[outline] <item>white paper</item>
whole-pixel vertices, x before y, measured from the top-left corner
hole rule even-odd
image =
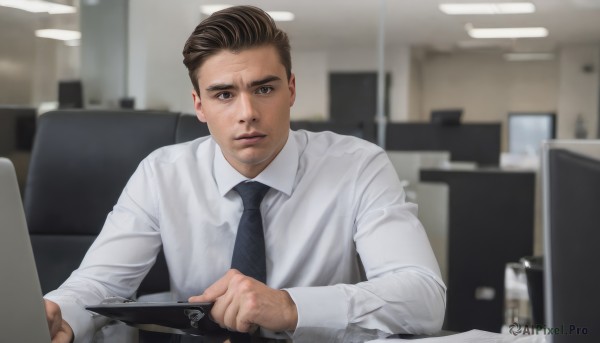
[[[388,339],[379,339],[370,341],[366,343],[382,343],[405,342],[432,343],[545,343],[546,339],[545,335],[518,335],[493,333],[479,330],[471,330],[471,331],[440,337],[435,337],[416,339],[402,339],[398,338]]]

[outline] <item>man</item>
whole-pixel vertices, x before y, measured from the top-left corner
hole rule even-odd
[[[208,124],[211,136],[157,150],[141,162],[79,268],[59,289],[46,295],[46,305],[53,342],[88,341],[99,323],[97,319],[83,309],[85,305],[99,303],[110,296],[130,297],[154,262],[162,244],[169,267],[173,299],[215,303],[211,315],[218,324],[231,330],[248,332],[260,327],[275,331],[288,331],[298,338],[313,328],[344,329],[348,324],[395,333],[433,333],[441,328],[445,306],[445,287],[425,233],[415,215],[416,206],[405,202],[402,188],[385,152],[376,146],[355,138],[328,133],[295,132],[289,130],[290,109],[295,99],[295,77],[292,72],[288,38],[265,12],[255,7],[239,6],[220,11],[200,23],[185,44],[183,55],[194,88],[192,95],[198,119]],[[247,188],[261,189],[259,202],[250,206],[245,194]],[[361,282],[357,253],[362,260],[368,281]],[[247,234],[246,227],[259,228],[248,241],[238,244]],[[249,246],[262,254],[244,261]],[[259,266],[246,265],[249,260]]]

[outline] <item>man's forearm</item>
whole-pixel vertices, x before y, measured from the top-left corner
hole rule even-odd
[[[354,285],[339,285],[320,287],[304,287],[287,289],[298,308],[298,325],[297,332],[301,332],[304,328],[325,327],[332,329],[343,329],[352,324],[368,329],[376,329],[390,333],[403,333],[430,334],[440,330],[443,322],[445,307],[445,286],[432,275],[410,268],[406,270],[387,274],[381,277]]]

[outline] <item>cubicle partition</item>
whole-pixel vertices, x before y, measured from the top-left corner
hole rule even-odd
[[[501,146],[501,123],[469,123],[457,125],[439,125],[427,123],[388,123],[386,131],[386,149],[391,150],[426,151],[450,151],[452,161],[468,161],[475,162],[481,166],[498,166],[499,162]]]
[[[595,271],[600,257],[598,246],[600,238],[600,140],[590,141],[551,141],[543,144],[544,217],[545,253],[545,326],[560,329],[558,333],[549,337],[550,343],[577,342],[599,342],[600,316],[598,312],[600,305],[600,275]]]
[[[425,169],[421,171],[421,182],[445,182],[449,188],[448,234],[447,309],[444,329],[460,332],[476,329],[499,332],[503,323],[504,273],[506,263],[517,261],[522,257],[531,255],[533,251],[535,172],[505,171],[495,169],[466,171],[462,170],[443,170]]]

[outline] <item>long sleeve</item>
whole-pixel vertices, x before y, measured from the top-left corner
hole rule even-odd
[[[344,329],[351,323],[368,329],[376,329],[391,333],[409,333],[424,334],[438,332],[443,322],[445,307],[445,286],[440,276],[439,268],[424,230],[416,216],[417,205],[404,202],[404,193],[393,168],[383,151],[364,164],[364,168],[358,171],[355,193],[356,212],[354,241],[364,267],[368,281],[355,284],[341,284],[319,287],[299,287],[287,289],[298,308],[298,323],[294,338],[300,337],[306,332],[315,328],[335,328]]]
[[[147,181],[152,175],[143,161],[129,181],[113,210],[108,216],[101,232],[88,251],[80,266],[58,289],[47,294],[45,298],[59,304],[64,318],[70,325],[74,331],[76,342],[88,342],[94,334],[106,321],[100,316],[96,316],[85,310],[83,306],[97,304],[112,297],[130,298],[154,263],[161,244],[156,213],[156,200],[152,190],[151,183]]]

